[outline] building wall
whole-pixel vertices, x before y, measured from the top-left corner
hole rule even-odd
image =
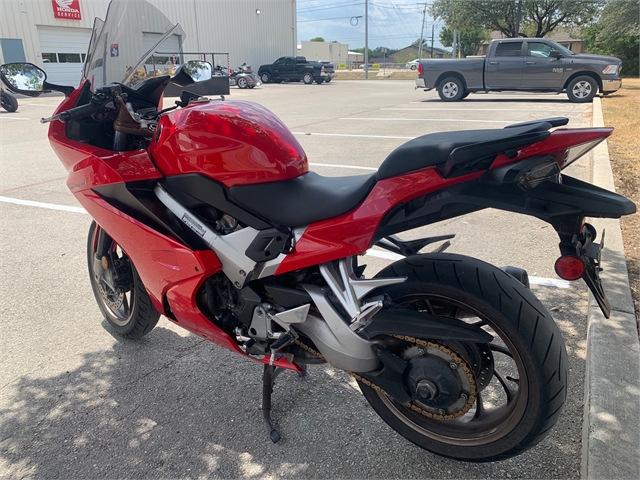
[[[185,51],[203,53],[225,52],[230,54],[231,67],[237,66],[245,62],[256,67],[265,63],[270,63],[282,55],[296,55],[296,0],[149,0],[172,21],[180,23],[187,37],[183,45]],[[109,0],[80,0],[81,20],[55,19],[51,0],[0,0],[0,38],[22,39],[26,60],[42,66],[41,52],[37,29],[38,25],[78,28],[91,28],[95,17],[104,18]],[[0,63],[3,63],[2,53],[0,49]],[[255,10],[260,10],[259,16]]]

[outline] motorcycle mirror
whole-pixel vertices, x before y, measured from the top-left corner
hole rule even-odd
[[[176,73],[171,80],[172,82],[181,86],[186,86],[194,83],[201,82],[211,79],[213,69],[212,65],[208,62],[192,60],[183,64],[177,69]]]
[[[0,77],[10,91],[28,96],[35,97],[44,92],[47,75],[44,71],[34,64],[28,63],[9,63],[0,66]]]

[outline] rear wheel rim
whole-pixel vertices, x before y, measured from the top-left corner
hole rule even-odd
[[[247,86],[247,80],[243,78],[239,78],[237,82],[239,87],[243,88]]]
[[[457,446],[471,446],[484,445],[499,440],[515,430],[522,419],[528,403],[528,383],[526,373],[522,359],[506,335],[492,322],[461,301],[433,295],[415,295],[410,299],[403,297],[393,301],[401,305],[416,304],[417,300],[426,300],[426,310],[437,313],[432,306],[445,303],[454,308],[458,316],[463,313],[466,322],[470,313],[475,318],[475,323],[489,329],[495,338],[489,346],[495,358],[497,353],[502,357],[493,362],[497,373],[488,386],[478,394],[471,410],[457,420],[439,420],[431,419],[396,402],[382,393],[375,391],[389,411],[407,426],[422,436],[444,443]],[[518,383],[512,382],[509,373],[499,372],[498,363],[507,368],[505,358],[511,358],[511,370],[516,367]],[[495,400],[495,389],[503,388],[506,403],[495,408],[491,408],[491,402]],[[517,391],[513,386],[518,385]]]
[[[572,90],[574,97],[581,99],[588,98],[591,94],[592,89],[591,84],[587,81],[580,81],[575,84]]]
[[[459,90],[458,85],[454,82],[448,82],[443,85],[442,91],[444,96],[448,98],[453,98],[458,94]]]
[[[263,83],[268,83],[270,79],[269,75],[265,73],[264,73],[261,78],[262,78]]]

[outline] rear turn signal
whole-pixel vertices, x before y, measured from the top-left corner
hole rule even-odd
[[[555,263],[555,270],[559,277],[563,279],[573,281],[581,278],[585,271],[585,266],[581,259],[572,255],[566,255],[559,258]]]
[[[420,61],[418,64],[418,72],[419,76],[425,75],[424,74],[424,70],[422,65]]]

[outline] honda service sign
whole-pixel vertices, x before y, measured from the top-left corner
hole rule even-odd
[[[52,0],[53,9],[55,18],[77,20],[81,20],[80,4],[80,0]]]

